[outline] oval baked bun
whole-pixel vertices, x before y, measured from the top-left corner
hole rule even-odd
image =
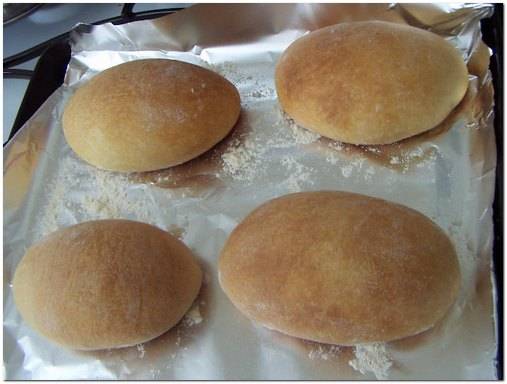
[[[330,138],[351,144],[388,144],[423,132],[435,127],[457,106],[466,93],[468,82],[467,68],[459,52],[449,43],[438,35],[406,25],[377,21],[365,21],[339,24],[317,30],[293,42],[285,51],[277,64],[275,77],[278,97],[282,108],[301,126]]]
[[[144,342],[163,334],[177,323],[190,307],[197,295],[201,286],[202,272],[190,251],[183,243],[168,233],[148,224],[125,220],[102,220],[82,223],[54,232],[29,249],[17,267],[13,281],[13,288],[15,303],[25,322],[50,340],[66,347],[83,350],[90,350],[123,347]]]
[[[292,336],[320,342],[344,345],[388,341],[414,335],[431,327],[442,318],[456,298],[460,284],[459,264],[452,244],[445,234],[428,218],[409,208],[382,200],[352,193],[323,191],[291,194],[269,201],[252,212],[235,228],[224,246],[219,261],[219,278],[221,286],[234,305],[249,318],[267,327]]]
[[[166,59],[147,59],[128,62],[103,71],[77,90],[66,105],[63,117],[63,129],[66,140],[79,157],[98,168],[124,172],[156,170],[180,164],[194,158],[210,149],[228,134],[238,119],[240,112],[240,98],[237,89],[223,77],[207,69],[188,63]]]

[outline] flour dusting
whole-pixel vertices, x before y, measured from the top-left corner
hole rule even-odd
[[[138,352],[139,350],[139,358],[144,358],[145,353],[144,344],[138,344],[136,345]]]
[[[310,144],[317,141],[321,136],[318,134],[306,129],[301,127],[295,123],[295,121],[286,115],[286,120],[288,125],[292,132],[294,140],[296,144]]]
[[[297,161],[292,157],[287,157],[281,160],[281,164],[285,167],[289,174],[288,178],[284,183],[288,188],[290,192],[300,192],[303,188],[304,184],[313,184],[314,182],[310,179],[313,169]]]
[[[339,355],[340,349],[340,347],[335,345],[330,345],[318,344],[316,348],[310,350],[308,354],[308,357],[312,360],[320,359],[323,360],[328,360]]]
[[[251,97],[255,99],[262,99],[274,97],[276,93],[274,89],[272,88],[262,87],[264,88],[259,88],[253,91],[246,94],[246,96]]]
[[[235,84],[241,93],[242,104],[248,107],[251,102],[256,102],[264,100],[272,100],[276,99],[276,92],[273,86],[272,77],[267,75],[267,74],[263,76],[263,72],[258,70],[250,72],[246,71],[245,70],[242,65],[235,62],[225,61],[225,62],[210,65],[211,69],[220,74]]]
[[[402,151],[396,155],[392,155],[389,159],[389,164],[397,167],[401,169],[402,173],[407,173],[414,164],[416,168],[423,168],[433,163],[437,160],[438,152],[435,148],[432,147],[425,150],[421,147],[417,147],[407,151],[407,150]]]
[[[386,343],[373,343],[369,344],[358,345],[354,347],[355,358],[349,361],[350,366],[364,375],[368,373],[373,373],[377,379],[382,380],[387,379],[389,370],[393,364],[391,356],[386,349]]]
[[[234,140],[222,156],[223,168],[226,173],[230,175],[233,179],[243,181],[252,181],[261,168],[262,164],[260,156],[262,155],[265,149],[251,139],[248,138],[242,142],[238,139]]]
[[[150,223],[154,220],[150,214],[149,199],[130,198],[130,189],[132,184],[128,179],[127,175],[96,169],[71,156],[64,156],[52,180],[48,183],[45,194],[48,199],[42,209],[41,216],[39,222],[38,235],[43,236],[60,228],[70,224],[88,220],[135,217],[137,220]],[[72,185],[80,193],[73,193]]]
[[[183,323],[186,327],[190,327],[199,324],[203,321],[203,319],[200,312],[200,308],[198,303],[194,303],[194,304],[191,309],[187,312],[183,319]]]
[[[337,141],[333,141],[328,144],[328,147],[335,150],[336,151],[342,151],[345,147],[346,146],[342,143]]]
[[[253,80],[253,76],[247,74],[242,70],[241,66],[234,62],[230,61],[226,61],[219,63],[209,64],[209,67],[216,72],[217,72],[227,79],[235,84],[238,88]]]

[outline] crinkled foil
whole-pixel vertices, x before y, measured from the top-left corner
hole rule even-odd
[[[491,77],[485,66],[470,77],[468,95],[443,124],[427,133],[390,146],[353,147],[320,138],[294,125],[279,109],[273,79],[275,63],[289,43],[311,30],[344,21],[378,19],[414,25],[438,33],[459,48],[468,63],[481,40],[479,20],[492,14],[492,6],[485,4],[392,5],[384,4],[210,4],[194,6],[164,18],[121,25],[78,25],[72,33],[72,56],[63,86],[54,93],[4,149],[4,365],[7,379],[373,379],[374,374],[356,372],[348,362],[354,358],[353,348],[335,348],[281,335],[252,323],[234,308],[218,285],[217,257],[229,233],[251,210],[269,199],[295,191],[328,189],[352,191],[383,198],[415,208],[437,222],[453,240],[459,256],[463,279],[459,298],[446,317],[433,328],[419,335],[386,344],[393,363],[388,373],[388,379],[495,379],[496,350],[494,288],[491,271],[493,231],[492,216],[496,155],[492,108],[493,96]],[[13,303],[11,281],[16,266],[27,248],[48,232],[82,221],[107,217],[128,218],[151,223],[176,234],[192,249],[204,268],[206,279],[195,305],[201,316],[186,318],[179,325],[157,339],[135,347],[95,352],[70,351],[53,344],[31,330],[22,320]],[[173,58],[202,65],[222,74],[238,86],[242,100],[242,115],[234,131],[216,147],[195,160],[172,169],[141,174],[124,175],[97,170],[78,159],[68,147],[62,133],[61,118],[64,105],[76,88],[100,71],[123,62],[142,58]]]

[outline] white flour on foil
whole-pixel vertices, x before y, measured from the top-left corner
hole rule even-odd
[[[377,379],[384,380],[388,378],[388,373],[393,364],[391,356],[387,350],[385,343],[374,343],[368,344],[358,345],[354,347],[355,358],[349,361],[350,366],[364,375],[368,373],[373,373]]]
[[[287,170],[290,175],[284,183],[287,187],[290,192],[298,192],[302,191],[305,184],[315,184],[311,179],[311,174],[314,169],[303,164],[291,157],[287,157],[282,159],[281,163]]]
[[[248,137],[246,140],[242,141],[238,139],[232,141],[230,145],[222,156],[223,170],[235,180],[248,181],[252,181],[260,172],[264,170],[264,165],[261,159],[266,150],[266,147],[261,145]]]
[[[340,351],[340,347],[336,345],[317,344],[316,347],[311,349],[308,354],[308,358],[312,360],[328,360],[334,357],[339,356]]]
[[[176,337],[174,342],[174,346],[178,347],[178,352],[174,352],[170,355],[172,360],[179,356],[180,351],[179,350],[183,340],[188,337],[189,329],[202,323],[204,319],[202,318],[200,307],[204,305],[204,301],[196,301],[188,311],[178,325],[175,326],[174,330],[169,332],[176,332]],[[147,352],[146,353],[145,343],[141,343],[136,345],[138,353],[138,358],[143,359]],[[180,348],[184,351],[187,350],[186,346],[185,348]]]
[[[348,361],[348,364],[355,370],[364,375],[373,373],[377,379],[384,380],[388,378],[388,375],[393,363],[392,357],[387,350],[385,342],[368,344],[357,345],[353,347],[354,358]],[[308,353],[308,358],[312,360],[322,360],[329,361],[340,357],[343,348],[337,345],[332,345],[316,343],[310,343],[315,345]]]
[[[156,216],[154,214],[158,209],[155,203],[149,199],[143,199],[131,194],[133,184],[126,174],[105,171],[97,169],[71,155],[63,157],[58,166],[55,175],[46,187],[47,200],[41,208],[40,218],[36,232],[39,238],[63,227],[82,221],[104,219],[132,219],[155,225]],[[176,229],[173,225],[165,229],[170,232],[174,231],[176,236],[181,237],[184,233],[184,229]],[[144,184],[138,188],[150,188]],[[73,189],[79,190],[79,193],[73,193]]]

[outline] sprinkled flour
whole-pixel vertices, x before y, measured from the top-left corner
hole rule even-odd
[[[274,100],[276,97],[276,92],[273,85],[272,78],[269,76],[263,76],[263,71],[255,70],[251,67],[249,72],[245,70],[244,66],[235,62],[225,61],[226,62],[208,65],[212,68],[211,69],[220,74],[235,84],[240,91],[243,106],[249,106],[251,102],[253,102],[268,99]],[[252,90],[247,91],[245,90],[253,88]]]
[[[354,167],[350,164],[349,164],[342,167],[341,166],[341,170],[343,177],[348,178],[352,174]]]
[[[331,141],[330,143],[329,141],[328,147],[333,149],[337,151],[342,151],[345,147],[346,146],[342,143],[337,141]]]
[[[201,315],[199,305],[198,303],[194,303],[194,304],[191,309],[187,312],[183,319],[183,323],[186,327],[190,327],[199,324],[203,321],[203,319]]]
[[[302,164],[291,157],[286,158],[282,159],[281,164],[285,166],[289,174],[288,178],[285,182],[290,192],[301,192],[303,184],[308,183],[313,184],[314,182],[310,180],[311,172],[313,169],[309,167]]]
[[[370,344],[358,345],[354,347],[355,358],[349,361],[350,366],[364,375],[370,372],[374,374],[377,379],[382,380],[387,379],[389,370],[393,364],[390,354],[387,352],[385,343],[374,343]]]
[[[332,153],[328,153],[326,156],[326,161],[331,164],[334,165],[336,165],[340,160],[340,158],[334,154]]]
[[[385,343],[374,343],[370,344],[356,345],[353,349],[355,357],[348,362],[351,367],[362,374],[365,375],[369,373],[373,373],[377,379],[387,379],[389,371],[393,364],[390,354],[387,352]],[[313,346],[308,353],[308,358],[312,360],[331,360],[339,356],[341,352],[341,347],[336,345],[321,344],[313,342],[309,344]]]
[[[268,138],[258,137],[254,139],[250,136],[243,140],[237,139],[233,139],[221,157],[224,172],[229,175],[235,180],[249,182],[251,182],[259,176],[264,173],[268,166],[270,156],[266,156],[267,152],[272,149],[284,149],[312,143],[318,140],[320,136],[297,126],[293,121],[280,112],[280,118],[273,128],[272,133]],[[301,191],[301,183],[308,182],[314,184],[309,179],[312,169],[306,166],[301,164],[294,159],[294,155],[288,155],[281,161],[288,172],[285,181],[290,191]]]
[[[319,359],[324,360],[329,360],[330,358],[338,356],[340,351],[340,347],[335,345],[332,345],[318,344],[317,347],[309,351],[308,356],[311,360]]]
[[[310,144],[318,140],[321,136],[318,134],[306,129],[299,126],[294,122],[294,120],[285,115],[286,120],[288,125],[291,130],[296,144]]]
[[[392,156],[390,159],[390,164],[397,165],[395,164],[400,164],[401,162],[401,160],[399,156]]]
[[[247,181],[251,181],[261,169],[261,156],[266,149],[257,144],[251,139],[247,138],[243,143],[238,139],[234,140],[222,156],[223,167],[224,171],[230,175],[236,180]]]
[[[62,227],[75,223],[88,220],[118,218],[133,218],[139,221],[155,224],[152,213],[155,208],[150,200],[131,195],[132,182],[130,182],[127,175],[99,170],[88,165],[73,156],[63,156],[55,175],[46,187],[46,193],[47,199],[46,204],[41,207],[41,213],[36,234],[41,237]],[[73,189],[80,191],[73,194]],[[138,188],[144,188],[147,186],[143,185]]]
[[[145,353],[144,344],[138,344],[136,345],[138,352],[139,350],[139,358],[144,358]]]
[[[288,148],[315,142],[321,137],[317,134],[300,127],[287,115],[277,107],[278,120],[274,125],[268,138],[262,138],[256,134],[252,133],[244,140],[236,139],[231,141],[228,147],[221,156],[223,172],[235,180],[250,183],[265,173],[269,163],[266,154],[271,148],[277,149]],[[236,85],[240,91],[242,100],[242,106],[246,114],[252,107],[252,103],[267,99],[272,99],[276,96],[271,77],[264,78],[259,76],[258,71],[250,73],[237,63],[225,62],[211,65],[212,69],[228,79]],[[310,168],[295,163],[289,159],[288,161],[294,166],[287,168],[288,174],[284,179],[286,184],[290,191],[301,191],[303,182],[308,182]]]
[[[270,98],[275,96],[275,90],[272,88],[259,88],[254,91],[247,93],[246,96],[258,99]]]
[[[200,309],[200,305],[204,305],[204,301],[196,302],[193,303],[191,308],[185,315],[180,323],[168,332],[174,332],[173,337],[175,338],[168,337],[169,340],[173,340],[173,351],[169,356],[171,361],[186,356],[189,347],[185,346],[190,337],[192,339],[192,330],[191,328],[203,322],[203,318]],[[138,353],[137,357],[143,360],[147,352],[146,348],[150,350],[150,343],[148,342],[145,349],[145,343],[137,344],[136,347]],[[166,338],[167,336],[161,336]],[[170,363],[169,365],[166,367],[170,367]]]
[[[234,62],[229,61],[225,61],[225,62],[213,64],[209,64],[209,67],[216,72],[220,74],[232,82],[238,87],[243,86],[249,82],[253,81],[253,76],[247,74],[242,70],[241,66]]]
[[[408,151],[402,151],[396,155],[392,155],[389,159],[389,164],[397,167],[401,169],[402,173],[406,173],[410,169],[413,164],[418,168],[427,167],[430,163],[434,163],[438,156],[438,151],[434,148],[430,148],[425,150],[419,146]]]
[[[369,180],[375,172],[375,170],[371,165],[363,172],[363,166],[366,160],[364,157],[354,157],[347,160],[339,167],[341,174],[344,178],[349,178],[355,173],[363,173],[364,180]]]

